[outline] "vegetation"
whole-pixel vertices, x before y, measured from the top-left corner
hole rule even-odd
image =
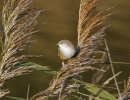
[[[1,41],[1,48],[0,71],[0,98],[4,97],[10,92],[9,89],[4,89],[2,88],[5,82],[10,79],[16,76],[24,75],[28,74],[34,70],[38,70],[52,75],[54,76],[48,88],[38,93],[29,99],[28,94],[26,99],[17,97],[7,96],[9,98],[17,100],[70,100],[73,96],[75,99],[84,100],[85,97],[89,100],[95,99],[96,100],[129,100],[129,91],[130,87],[129,78],[122,93],[120,91],[117,80],[116,81],[116,76],[122,72],[115,74],[114,69],[112,63],[111,59],[110,52],[105,39],[104,40],[105,31],[110,25],[105,26],[100,29],[96,33],[92,34],[91,33],[94,28],[102,24],[103,21],[107,19],[107,17],[113,14],[113,13],[102,16],[103,13],[114,7],[112,7],[104,11],[98,13],[91,18],[89,18],[95,10],[97,5],[98,0],[81,0],[80,4],[79,13],[79,18],[77,32],[78,30],[77,45],[77,53],[74,57],[70,59],[61,67],[59,71],[54,71],[48,67],[37,64],[30,62],[26,62],[22,61],[30,57],[40,57],[36,55],[25,55],[15,56],[18,52],[27,48],[30,48],[29,43],[35,41],[31,39],[31,34],[38,32],[34,30],[34,26],[38,24],[37,19],[38,15],[43,11],[33,8],[29,8],[29,6],[35,0],[5,0],[2,12],[1,21],[0,31]],[[89,71],[90,70],[96,70],[96,72],[92,79],[92,83],[83,82],[81,73]],[[102,83],[98,84],[110,68],[112,69],[113,76]],[[117,95],[112,95],[114,94],[109,93],[108,89],[112,89],[117,88]],[[113,78],[115,82],[115,86],[111,88],[107,86]],[[105,45],[105,49],[100,51],[99,47],[102,45]],[[82,93],[81,89],[88,90],[84,93]],[[93,67],[99,64],[101,65],[98,67]],[[100,55],[96,57],[93,55]],[[109,62],[106,60],[109,59]]]

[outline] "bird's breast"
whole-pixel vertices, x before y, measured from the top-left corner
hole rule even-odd
[[[75,53],[75,48],[64,47],[60,47],[58,50],[60,59],[62,60],[66,60],[72,58],[72,57]]]

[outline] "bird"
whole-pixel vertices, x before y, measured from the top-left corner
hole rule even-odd
[[[62,61],[65,61],[72,58],[75,54],[76,53],[76,49],[74,45],[73,45],[71,41],[67,40],[62,40],[57,43],[58,47],[58,55]]]

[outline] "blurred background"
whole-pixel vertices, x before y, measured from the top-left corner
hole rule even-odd
[[[76,47],[77,43],[77,31],[78,15],[80,0],[36,0],[32,6],[36,8],[43,9],[48,9],[48,10],[40,14],[39,18],[38,19],[39,22],[45,22],[45,24],[40,24],[35,27],[35,30],[41,30],[40,32],[33,34],[32,38],[37,40],[36,42],[31,44],[34,48],[27,49],[19,53],[19,55],[22,54],[26,54],[43,55],[43,57],[37,58],[29,58],[28,61],[37,63],[42,65],[49,66],[53,69],[57,71],[61,66],[61,61],[57,55],[57,45],[56,47],[57,42],[63,39],[67,39],[72,41],[75,45]],[[129,47],[130,39],[130,0],[99,0],[98,6],[96,11],[94,12],[96,13],[111,7],[116,6],[115,8],[109,11],[107,11],[107,14],[112,12],[116,12],[119,11],[119,12],[115,14],[110,16],[98,29],[96,27],[96,30],[100,29],[103,25],[111,24],[111,28],[110,26],[106,31],[106,35],[105,37],[108,43],[109,49],[112,51],[117,52],[123,54],[121,55],[116,55],[112,54],[112,61],[125,62],[130,62],[130,45]],[[13,79],[6,82],[3,88],[5,89],[9,88],[10,92],[11,91],[9,95],[12,96],[26,98],[27,90],[29,84],[30,86],[30,90],[29,97],[30,97],[39,92],[42,91],[48,87],[50,81],[51,81],[52,77],[51,75],[37,71],[35,71],[30,74],[24,76],[14,77],[14,79]],[[117,78],[118,81],[122,81],[127,80],[130,75],[130,65],[116,64],[114,64],[114,68],[116,73],[119,71],[123,71],[123,73],[118,77]],[[84,74],[83,80],[87,82],[91,82],[92,77],[94,73],[94,71],[89,71]],[[104,80],[112,76],[111,70],[110,69],[107,75],[106,73]],[[1,0],[0,3],[0,11],[2,10],[3,2],[3,0]],[[10,99],[3,98],[3,100],[8,100]],[[123,85],[119,88],[123,89]]]

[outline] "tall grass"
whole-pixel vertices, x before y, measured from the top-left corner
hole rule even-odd
[[[27,74],[31,72],[30,67],[31,69],[31,66],[25,67],[23,67],[19,64],[20,62],[28,57],[32,57],[34,55],[24,55],[16,56],[16,55],[18,52],[27,48],[29,48],[29,43],[34,41],[30,40],[31,36],[31,34],[35,33],[36,31],[33,30],[34,27],[37,23],[36,19],[41,11],[34,9],[29,9],[28,6],[35,0],[19,0],[21,1],[13,0],[5,0],[3,5],[2,16],[1,14],[0,34],[1,40],[0,38],[1,44],[1,48],[2,48],[1,52],[0,63],[0,98],[9,93],[9,90],[5,89],[2,89],[2,87],[6,81],[16,76],[23,75]]]
[[[29,5],[35,0],[5,0],[4,3],[2,12],[0,30],[1,41],[1,45],[2,51],[1,49],[0,68],[0,98],[1,98],[10,92],[8,89],[3,89],[2,87],[6,81],[16,76],[28,74],[32,71],[32,69],[38,70],[42,70],[44,72],[54,75],[54,76],[48,88],[38,93],[30,98],[30,100],[70,100],[72,96],[79,100],[84,100],[83,97],[86,97],[90,100],[94,99],[97,100],[129,100],[130,81],[126,82],[125,87],[122,93],[120,93],[120,89],[118,87],[118,83],[115,78],[122,72],[115,74],[112,65],[112,61],[109,53],[109,49],[106,42],[105,43],[106,49],[103,51],[99,50],[99,46],[104,44],[105,31],[110,25],[105,26],[100,29],[95,34],[91,34],[92,30],[96,27],[102,24],[103,22],[110,14],[102,16],[103,13],[109,9],[103,11],[96,14],[90,19],[89,18],[96,9],[98,0],[81,0],[80,2],[79,15],[79,19],[77,29],[77,51],[74,57],[70,59],[61,67],[59,71],[54,71],[44,66],[28,62],[22,62],[28,57],[32,57],[36,55],[27,55],[15,56],[20,51],[30,47],[29,43],[34,41],[30,39],[33,33],[38,32],[33,30],[35,25],[37,25],[37,18],[41,11],[33,8],[29,8]],[[92,79],[92,83],[83,82],[81,73],[89,71],[90,70],[96,70],[96,72]],[[108,88],[113,89],[105,86],[111,82],[114,78],[116,86],[115,88],[118,90],[118,94],[115,96],[106,91]],[[102,79],[104,75],[110,67],[110,64],[113,71],[113,76],[105,81],[98,87],[98,84]],[[89,93],[82,93],[79,89],[83,88],[89,91]],[[102,55],[102,57],[95,57],[93,56],[98,54]],[[100,64],[100,67],[94,67],[95,64]],[[10,97],[10,98],[18,100],[21,98]],[[106,64],[108,57],[110,60],[110,62]],[[28,95],[26,99],[21,99],[22,100],[29,100]],[[29,88],[28,91],[29,93]]]

